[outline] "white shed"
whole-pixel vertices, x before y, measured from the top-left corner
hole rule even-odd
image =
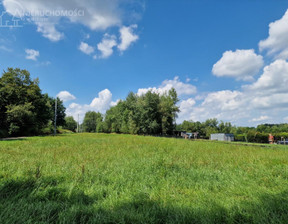
[[[234,141],[234,135],[232,134],[218,133],[214,133],[216,134],[211,134],[210,136],[210,140],[225,141]]]

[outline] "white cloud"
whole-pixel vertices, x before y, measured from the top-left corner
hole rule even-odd
[[[269,34],[268,38],[259,42],[259,47],[261,52],[262,51],[267,50],[268,55],[271,55],[278,59],[288,59],[288,44],[287,46],[288,40],[288,9],[281,19],[269,24]]]
[[[128,48],[132,43],[137,41],[139,38],[139,36],[133,33],[134,29],[138,28],[136,24],[133,25],[129,26],[122,26],[120,29],[120,36],[121,42],[118,46],[118,49],[122,52],[128,49]]]
[[[258,124],[265,119],[275,123],[279,122],[283,122],[284,117],[286,117],[288,113],[288,94],[287,90],[288,82],[288,62],[281,60],[276,60],[276,61],[265,67],[261,76],[252,84],[243,86],[241,91],[236,91],[226,90],[208,93],[204,99],[200,99],[200,102],[190,107],[184,107],[184,113],[180,113],[179,116],[178,121],[183,121],[184,119],[188,119],[203,121],[209,118],[216,118],[220,120],[229,121],[238,125]]]
[[[194,108],[193,107],[196,103],[196,101],[194,99],[190,98],[186,100],[182,100],[180,103],[179,107],[180,111],[179,116],[181,119],[181,121],[185,120],[189,120],[190,118],[190,113],[189,115],[190,111]]]
[[[270,95],[273,93],[287,93],[288,79],[288,63],[284,60],[277,60],[272,63],[264,68],[264,71],[260,78],[254,83],[252,85],[244,86],[249,90],[254,91],[256,90],[262,93],[260,94],[263,95]]]
[[[236,50],[235,52],[231,51],[228,51],[224,52],[222,57],[217,63],[213,65],[213,67],[212,71],[215,76],[222,77],[232,77],[237,79],[238,80],[242,80],[249,81],[253,80],[253,76],[257,74],[264,63],[263,61],[263,57],[259,55],[255,54],[254,49],[249,49],[251,50]]]
[[[252,119],[251,122],[257,122],[264,121],[270,119],[270,117],[268,116],[264,116],[266,115],[255,118]]]
[[[25,49],[26,55],[26,57],[25,58],[29,60],[33,60],[35,61],[38,59],[36,58],[40,56],[40,55],[39,51],[32,49]]]
[[[0,45],[0,49],[1,51],[12,52],[13,50],[3,45]]]
[[[94,108],[103,113],[104,112],[110,107],[110,103],[112,102],[112,94],[108,89],[102,90],[104,91],[99,92],[98,97],[94,98],[91,103],[90,106],[92,108]]]
[[[116,38],[114,35],[110,35],[106,33],[103,38],[101,42],[97,45],[97,49],[101,52],[101,55],[99,56],[94,56],[94,59],[101,58],[107,58],[113,54],[113,47],[115,47],[117,45]]]
[[[59,98],[64,102],[66,102],[71,100],[75,100],[76,98],[76,97],[67,91],[62,91],[58,93],[57,96]]]
[[[82,105],[81,104],[71,103],[66,110],[67,115],[69,116],[73,116],[75,118],[73,119],[78,119],[78,114],[80,118],[80,122],[82,122],[87,111],[94,111],[102,113],[105,113],[111,106],[115,106],[116,105],[118,101],[114,102],[113,100],[112,102],[112,93],[107,89],[105,89],[98,93],[98,97],[95,97],[90,104],[86,104]]]
[[[120,1],[108,0],[104,1],[100,0],[48,0],[50,1],[43,0],[3,0],[3,4],[7,12],[14,16],[19,16],[19,10],[22,15],[29,15],[27,18],[37,26],[37,30],[43,34],[43,36],[53,41],[58,41],[64,37],[64,34],[60,32],[56,29],[57,24],[59,24],[62,18],[67,18],[70,22],[79,23],[88,27],[92,30],[103,30],[113,26],[119,26],[121,23],[122,11],[120,8]],[[46,16],[44,17],[37,16],[42,13],[45,12]]]
[[[88,55],[92,54],[94,52],[94,48],[93,47],[88,45],[87,43],[83,42],[81,42],[79,46],[79,50]]]
[[[153,92],[159,93],[160,94],[164,94],[164,93],[169,91],[172,87],[173,88],[177,91],[178,96],[185,95],[192,95],[196,93],[197,91],[196,87],[190,84],[181,82],[178,76],[177,76],[172,80],[164,80],[161,85],[157,88],[158,87],[142,88],[138,89],[137,95],[142,95],[146,93],[151,90]]]
[[[240,105],[241,107],[241,100],[237,100],[241,97],[242,93],[238,91],[224,90],[223,91],[213,92],[208,94],[208,95],[203,102],[202,105],[203,106],[209,105],[210,107],[212,104],[214,109],[218,109],[224,111],[229,111],[237,109]]]
[[[43,33],[42,34],[43,36],[53,42],[56,42],[64,38],[64,34],[56,30],[55,26],[56,24],[51,21],[52,22],[48,21],[50,22],[44,22],[46,23],[40,22],[35,22],[35,23],[37,26],[37,32]]]
[[[44,62],[40,62],[36,65],[39,66],[47,66],[51,65],[51,62],[49,61],[42,61]]]

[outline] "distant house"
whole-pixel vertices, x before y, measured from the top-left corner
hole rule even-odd
[[[215,134],[211,134],[210,136],[210,140],[225,141],[234,141],[234,136],[233,134],[217,133]]]
[[[179,137],[184,137],[184,136],[186,133],[186,131],[174,131],[173,134],[174,136]]]

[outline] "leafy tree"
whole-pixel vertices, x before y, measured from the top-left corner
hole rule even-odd
[[[85,132],[96,132],[97,123],[101,121],[102,121],[102,117],[101,113],[98,112],[98,113],[94,111],[90,111],[86,112],[83,123],[83,128]]]
[[[173,87],[170,91],[169,89],[168,95],[162,95],[160,99],[161,103],[160,104],[160,110],[162,117],[162,134],[166,135],[167,134],[173,134],[173,130],[177,129],[176,128],[176,122],[177,112],[179,112],[180,111],[178,106],[175,105],[178,103],[179,99],[178,99],[176,90]]]
[[[26,103],[23,105],[9,105],[5,108],[7,108],[6,116],[7,114],[7,123],[9,124],[8,131],[9,135],[14,136],[12,135],[16,135],[20,133],[22,134],[29,133],[29,134],[33,132],[34,123],[36,118],[34,113],[32,112],[33,108],[33,107],[30,103]]]
[[[65,115],[66,117],[65,111],[66,109],[64,105],[63,106],[63,101],[61,100],[57,97],[57,117],[56,115],[57,123],[56,121],[57,126],[64,126],[66,121],[65,120]],[[50,108],[50,114],[53,125],[54,124],[55,118],[55,102],[56,102],[55,98],[51,98],[50,96],[49,100]]]
[[[65,123],[64,128],[72,131],[75,132],[77,127],[77,123],[74,119],[73,116],[67,116],[69,117],[65,117]]]
[[[38,134],[42,128],[46,126],[51,117],[50,110],[50,105],[48,101],[48,95],[42,94],[39,85],[39,80],[37,79],[31,80],[30,73],[26,70],[9,68],[6,72],[5,71],[0,79],[0,125],[1,133],[4,133],[12,135],[27,135]]]
[[[158,93],[154,93],[151,91],[149,91],[145,94],[139,96],[131,92],[127,95],[126,100],[119,101],[117,105],[109,109],[106,113],[105,120],[104,122],[108,132],[124,133],[137,134],[172,134],[175,128],[175,120],[177,116],[179,109],[176,105],[178,101],[177,95],[176,91],[173,89],[167,93],[160,96]]]
[[[230,122],[225,122],[221,121],[218,126],[219,132],[224,133],[231,133],[232,131],[232,126]]]

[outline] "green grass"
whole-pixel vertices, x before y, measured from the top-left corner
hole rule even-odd
[[[187,140],[112,134],[72,134],[53,137],[34,137],[17,140],[5,141],[0,141],[0,223],[145,223],[288,223],[288,151],[286,147],[275,147],[269,148]]]

